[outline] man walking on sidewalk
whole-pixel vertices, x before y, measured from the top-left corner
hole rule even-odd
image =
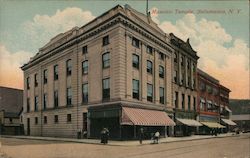
[[[139,139],[141,145],[142,143],[142,142],[144,135],[144,131],[142,127],[141,127],[139,131]]]

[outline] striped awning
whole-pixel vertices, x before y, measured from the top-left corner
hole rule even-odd
[[[202,126],[202,124],[195,120],[191,119],[181,119],[177,118],[177,122],[178,121],[183,124],[189,126],[194,126],[195,127]]]
[[[227,119],[222,119],[223,122],[229,125],[236,126],[234,125],[238,125],[236,123],[231,120]]]
[[[175,126],[175,122],[165,113],[166,112],[153,110],[141,109],[137,108],[123,107],[122,110],[122,115],[121,124],[124,125],[133,125],[152,126]]]
[[[206,126],[210,128],[224,128],[226,127],[216,122],[199,122]]]

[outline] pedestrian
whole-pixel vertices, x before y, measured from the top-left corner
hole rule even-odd
[[[108,128],[104,128],[105,132],[105,139],[104,144],[107,144],[108,142],[109,135],[109,131]]]
[[[159,143],[159,139],[160,133],[157,131],[154,136],[155,138],[155,143],[159,144],[157,143]]]
[[[102,129],[100,135],[101,133],[101,143],[105,144],[105,128]]]
[[[144,135],[144,131],[142,127],[141,127],[139,131],[139,139],[141,145],[142,143],[142,142]]]

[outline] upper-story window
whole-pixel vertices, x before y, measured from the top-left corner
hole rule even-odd
[[[67,114],[67,122],[71,122],[71,114]]]
[[[27,77],[26,80],[26,85],[27,89],[30,89],[30,77]]]
[[[54,65],[54,80],[58,80],[58,65]]]
[[[151,61],[147,60],[147,72],[151,74],[153,73],[153,65]]]
[[[88,49],[87,45],[83,47],[82,48],[82,54],[87,54],[88,53]]]
[[[164,60],[165,56],[162,52],[159,52],[159,58],[160,60]]]
[[[191,61],[187,60],[187,69],[190,69],[190,62]]]
[[[175,92],[174,102],[175,106],[175,108],[178,108],[178,99],[179,97],[178,92]]]
[[[35,117],[35,123],[37,126],[38,122],[38,117]]]
[[[111,98],[110,97],[110,79],[108,78],[104,79],[103,80],[103,86],[102,84],[103,90],[103,100]]]
[[[140,100],[139,99],[139,80],[137,80],[133,79],[133,98]]]
[[[47,116],[44,116],[44,124],[47,124]]]
[[[54,93],[54,108],[57,108],[58,106],[58,90],[55,90]]]
[[[138,48],[140,48],[140,44],[139,40],[134,37],[132,39],[132,45]]]
[[[185,109],[185,94],[182,94],[182,109]]]
[[[36,88],[38,85],[38,77],[37,76],[39,75],[35,74],[34,77],[34,84]]]
[[[147,53],[151,54],[152,56],[153,52],[153,48],[152,47],[148,45],[147,48]]]
[[[54,123],[58,123],[59,121],[58,115],[54,115]]]
[[[82,63],[82,74],[88,74],[88,60],[84,61]]]
[[[193,72],[196,72],[196,66],[197,65],[193,64]]]
[[[43,72],[43,83],[46,84],[48,80],[48,70],[46,68]]]
[[[139,69],[139,56],[135,54],[133,54],[133,59],[132,64],[134,68]]]
[[[175,84],[176,82],[177,84],[177,70],[175,70],[173,76]]]
[[[82,86],[82,103],[87,103],[88,101],[88,83],[84,84]]]
[[[196,97],[193,97],[193,110],[196,111]]]
[[[166,103],[165,102],[165,100],[164,97],[165,99],[164,94],[164,89],[165,88],[161,87],[159,88],[160,102],[162,104]]]
[[[47,94],[45,93],[43,97],[43,109],[46,110],[47,106]]]
[[[103,38],[103,46],[110,44],[109,43],[109,36],[108,35],[104,37]]]
[[[191,98],[189,94],[188,96],[188,109],[190,112],[191,108]]]
[[[178,62],[177,57],[177,53],[174,53],[174,62],[177,63]]]
[[[160,78],[164,78],[164,67],[160,65],[159,68],[159,76]]]
[[[38,96],[35,96],[34,101],[34,111],[38,111]]]
[[[29,112],[30,112],[30,98],[27,98],[27,107],[26,111]]]
[[[68,89],[67,87],[67,99],[66,97],[67,102],[67,106],[72,105],[72,91],[70,86]]]
[[[184,57],[182,55],[181,60],[181,66],[184,66]]]
[[[108,51],[106,54],[105,52],[102,56],[102,64],[103,68],[107,68],[110,67],[110,54]]]
[[[148,101],[152,102],[153,100],[153,85],[151,84],[147,84],[147,101]]]
[[[72,66],[71,59],[68,59],[66,62],[66,72],[67,76],[70,76],[72,72]]]

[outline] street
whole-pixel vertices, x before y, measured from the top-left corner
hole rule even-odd
[[[2,157],[7,158],[72,158],[70,157],[79,158],[146,158],[167,158],[226,158],[250,158],[250,139],[249,134],[246,134],[234,137],[218,138],[198,140],[191,141],[177,142],[157,144],[152,145],[124,146],[116,146],[73,143],[54,141],[26,140],[24,139],[4,138],[0,138],[1,144],[1,148],[0,150]]]

